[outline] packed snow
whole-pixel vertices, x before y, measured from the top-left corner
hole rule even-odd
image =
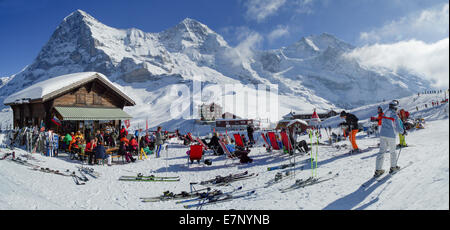
[[[369,148],[367,152],[350,155],[346,154],[351,150],[345,147],[338,149],[333,146],[346,144],[351,146],[348,140],[336,143],[332,146],[326,144],[327,134],[322,132],[323,137],[320,142],[325,144],[318,146],[318,161],[317,176],[322,177],[338,174],[336,178],[324,182],[285,193],[281,193],[279,189],[292,185],[296,179],[311,177],[310,153],[296,157],[297,167],[267,172],[267,167],[290,163],[291,157],[280,152],[266,152],[261,138],[257,138],[258,146],[251,149],[249,156],[254,159],[253,163],[243,164],[229,160],[225,165],[226,157],[206,154],[204,158],[212,160],[212,165],[196,164],[187,165],[187,148],[174,138],[167,142],[168,150],[162,151],[160,159],[150,154],[149,159],[138,160],[134,163],[124,164],[115,162],[112,166],[100,165],[89,166],[102,175],[96,179],[89,177],[85,185],[76,185],[72,178],[30,170],[29,167],[17,164],[8,159],[0,160],[0,209],[102,209],[152,209],[165,210],[184,209],[183,205],[170,200],[152,203],[142,203],[139,198],[162,195],[164,191],[174,192],[189,191],[191,182],[198,182],[214,178],[215,176],[246,171],[258,174],[257,177],[235,182],[228,186],[210,188],[228,191],[241,185],[244,191],[257,190],[253,196],[206,206],[202,209],[273,210],[287,209],[292,210],[333,210],[368,209],[399,210],[449,210],[449,135],[448,104],[422,109],[411,115],[425,117],[425,129],[411,130],[405,138],[410,147],[400,149],[399,166],[411,165],[391,177],[363,186],[368,181],[372,178],[375,168],[375,159],[379,150],[376,146],[380,139],[360,131],[357,137],[357,142],[361,149]],[[77,171],[76,167],[81,162],[69,160],[66,156],[51,158],[33,154],[30,163],[62,171]],[[119,177],[125,175],[135,176],[138,172],[145,175],[180,176],[180,182],[134,182],[118,181]],[[264,188],[265,183],[274,177],[277,172],[283,172],[287,170],[295,170],[295,177]],[[400,100],[406,108],[414,108],[425,100],[430,100],[431,95],[423,95],[424,100],[413,96]],[[376,114],[376,104],[355,109],[361,114]],[[24,150],[15,148],[16,157],[22,157],[27,154]],[[0,156],[12,151],[2,146],[0,150]],[[0,136],[0,144],[6,139],[4,132]],[[388,167],[389,156],[386,156],[384,167]],[[196,189],[204,188],[197,184]],[[316,154],[315,146],[312,155]],[[261,136],[255,132],[255,137]]]

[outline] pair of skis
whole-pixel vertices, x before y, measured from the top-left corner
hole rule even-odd
[[[30,170],[38,171],[46,173],[54,174],[63,176],[72,177],[76,185],[84,185],[88,180],[88,178],[83,174],[81,174],[81,177],[77,175],[75,171],[72,171],[71,174],[69,169],[68,169],[64,172],[62,172],[58,170],[54,170],[49,168],[38,167],[34,167],[29,169],[32,169]]]
[[[290,164],[285,164],[276,166],[270,167],[267,168],[268,171],[272,171],[280,169],[284,169],[286,168],[293,167],[297,164],[295,163],[288,163]]]
[[[211,190],[208,186],[208,188],[206,188],[190,192],[185,191],[175,194],[169,191],[165,191],[162,196],[150,197],[146,197],[140,198],[142,203],[143,202],[155,202],[173,200],[177,200],[191,198],[200,197],[204,197],[208,194],[218,194],[222,192],[218,190],[210,191]]]
[[[331,180],[339,176],[338,172],[337,174],[324,177],[310,177],[304,180],[305,179],[300,179],[296,180],[294,184],[286,188],[284,188],[278,189],[283,193],[285,193],[291,191],[308,186],[314,185],[320,183]],[[332,172],[328,173],[331,174],[331,173]]]
[[[248,179],[258,176],[258,174],[253,173],[249,174],[248,171],[246,171],[242,173],[231,174],[226,176],[216,176],[216,178],[209,180],[200,182],[199,184],[202,185],[212,185],[219,186],[228,185],[232,182]]]
[[[10,156],[13,156],[13,153],[5,153],[0,159],[0,160],[4,160]]]
[[[10,160],[15,163],[26,166],[36,168],[40,168],[40,166],[38,165],[33,164],[28,162],[27,160],[22,159],[18,157],[14,157],[14,154],[12,159],[10,159]]]
[[[121,181],[126,181],[145,182],[175,182],[180,181],[180,180],[179,176],[168,177],[164,177],[152,175],[148,176],[144,176],[141,174],[136,175],[138,176],[122,176],[118,179]]]
[[[292,178],[295,174],[290,171],[285,171],[284,174],[280,172],[279,171],[276,175],[275,173],[275,177],[270,180],[266,182],[264,188],[267,188],[271,186],[287,179]]]
[[[92,168],[80,166],[76,166],[80,172],[81,173],[87,174],[95,179],[98,179],[96,178],[100,177],[100,173],[97,172]]]
[[[362,187],[367,187],[371,185],[372,183],[379,182],[383,182],[389,179],[394,175],[398,173],[400,171],[412,165],[413,163],[411,160],[406,166],[400,167],[400,169],[392,173],[388,173],[387,175],[383,175],[376,177],[374,176],[371,178],[366,182],[362,184]]]
[[[236,199],[247,197],[252,195],[256,193],[256,190],[252,190],[239,193],[237,193],[238,191],[242,189],[242,187],[238,187],[232,191],[218,194],[207,194],[203,197],[196,198],[188,200],[177,202],[178,203],[184,203],[198,201],[198,203],[196,203],[184,205],[184,208],[188,209],[193,208],[197,208],[199,209],[206,205],[217,204],[217,203],[226,202]]]

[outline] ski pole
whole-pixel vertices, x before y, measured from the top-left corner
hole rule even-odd
[[[310,135],[311,147],[311,165],[312,177],[314,176],[313,167],[313,141],[312,134],[312,130],[310,130],[309,135]]]
[[[168,162],[167,164],[168,156],[168,143],[165,148],[166,148],[166,177],[168,174]]]
[[[400,158],[401,151],[403,147],[400,145],[400,148],[398,156],[396,161],[396,165],[397,167],[399,156]]]
[[[316,162],[315,169],[315,173],[317,177],[317,171],[318,157],[318,153],[319,139],[318,132],[316,136],[317,138],[316,153],[315,164]]]

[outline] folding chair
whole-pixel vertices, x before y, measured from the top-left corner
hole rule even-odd
[[[285,150],[287,150],[289,154],[293,153],[293,149],[294,150],[291,144],[288,136],[286,132],[282,131],[284,132],[281,132],[282,142],[285,148]]]
[[[219,141],[219,143],[225,153],[226,153],[227,157],[225,164],[225,166],[228,161],[230,158],[233,162],[235,159],[239,159],[235,154],[230,152],[226,146],[222,141]]]
[[[276,137],[274,132],[268,132],[269,139],[273,149],[276,150],[280,150],[280,148],[277,143]]]
[[[188,136],[189,140],[192,142],[194,142],[194,140],[190,132],[189,132],[187,136]]]
[[[203,157],[203,146],[201,145],[191,145],[190,148],[190,153],[188,157],[188,166],[194,162],[196,159],[199,164]]]
[[[200,143],[199,144],[205,149],[203,150],[208,150],[209,149],[207,145],[198,137],[196,137],[196,141]]]
[[[243,141],[240,135],[238,134],[234,134],[235,141],[236,145],[240,147],[245,148]]]
[[[267,139],[264,133],[261,133],[261,134],[266,145],[267,146],[266,149],[268,152],[271,152],[271,148],[272,148]]]
[[[211,148],[206,145],[201,139],[197,137],[196,140],[203,147],[205,151],[211,150],[214,153],[212,154],[217,154],[217,148],[213,147],[215,146],[211,147]],[[210,151],[207,153],[211,153]],[[206,152],[205,153],[206,155]]]

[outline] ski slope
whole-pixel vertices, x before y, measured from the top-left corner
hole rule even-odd
[[[249,197],[203,207],[203,209],[226,210],[230,209],[245,210],[404,210],[449,210],[449,133],[448,104],[421,111],[426,119],[425,129],[410,131],[406,137],[406,141],[410,146],[401,150],[399,161],[400,166],[412,164],[392,177],[371,184],[365,187],[361,185],[371,179],[375,168],[375,159],[378,152],[377,144],[379,140],[359,132],[357,142],[361,149],[369,148],[369,151],[353,155],[345,154],[351,149],[345,148],[338,149],[327,145],[318,145],[318,177],[325,177],[331,174],[340,174],[335,179],[282,194],[279,189],[292,185],[296,179],[311,177],[310,155],[299,156],[295,159],[297,166],[291,169],[267,171],[267,167],[290,163],[290,157],[278,152],[267,153],[262,145],[262,139],[258,139],[259,146],[252,149],[250,156],[255,160],[251,165],[228,161],[225,166],[226,156],[205,155],[213,162],[211,166],[194,164],[187,167],[187,148],[174,140],[168,142],[168,151],[161,152],[161,158],[150,155],[148,160],[139,160],[134,163],[109,166],[96,165],[92,167],[102,175],[97,179],[92,178],[84,185],[76,185],[72,178],[38,172],[8,160],[0,160],[0,209],[53,210],[123,210],[136,209],[169,210],[184,209],[183,205],[170,201],[151,203],[142,203],[139,198],[157,196],[168,190],[174,192],[189,191],[190,183],[211,179],[218,175],[247,171],[259,175],[251,179],[235,182],[228,186],[218,188],[225,192],[242,185],[244,191],[256,189],[256,194]],[[37,159],[29,162],[53,169],[75,171],[79,162],[62,157],[58,158],[49,158],[36,154],[32,155]],[[180,182],[132,182],[118,181],[119,177],[125,175],[135,175],[139,173],[166,176],[180,176]],[[276,173],[295,169],[295,178],[284,180],[265,189],[264,184],[274,177]],[[375,110],[371,106],[359,110],[368,114]],[[385,157],[384,169],[389,170],[389,155]],[[16,148],[16,156],[26,155],[25,151]],[[0,156],[11,150],[0,147]],[[351,146],[348,140],[337,143]],[[5,138],[5,134],[0,134],[0,142]],[[413,101],[414,97],[401,100]],[[314,146],[313,155],[317,154]]]

